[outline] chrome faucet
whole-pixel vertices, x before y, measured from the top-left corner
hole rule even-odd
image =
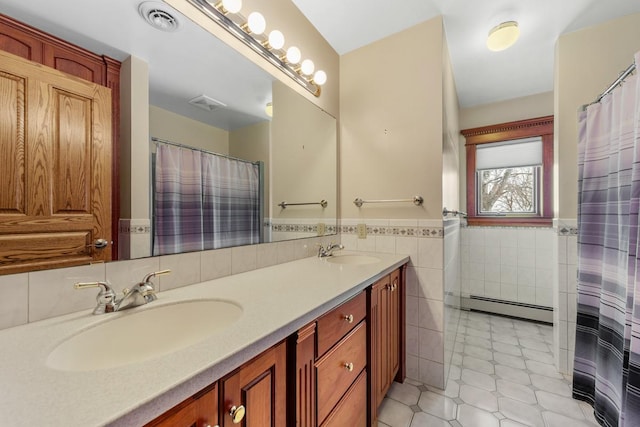
[[[340,250],[344,249],[344,246],[340,244],[331,243],[325,248],[320,244],[319,243],[318,257],[322,258],[327,257],[329,257],[333,255],[333,251],[337,249]]]
[[[156,272],[150,273],[144,276],[143,280],[130,289],[124,289],[122,298],[118,300],[116,294],[107,282],[83,282],[74,284],[75,289],[82,289],[98,287],[101,288],[96,298],[97,304],[93,313],[98,314],[110,313],[145,304],[155,301],[157,297],[153,283],[151,282],[151,278],[161,275],[169,274],[172,270],[164,270]]]

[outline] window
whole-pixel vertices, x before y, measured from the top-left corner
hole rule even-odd
[[[466,139],[467,163],[467,208],[469,223],[477,225],[547,225],[551,223],[552,213],[551,205],[553,150],[553,116],[461,131]]]

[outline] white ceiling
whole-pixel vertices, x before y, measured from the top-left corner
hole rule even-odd
[[[323,0],[292,0],[340,55],[442,14],[461,107],[466,107],[553,90],[553,66],[555,42],[559,35],[614,18],[640,11],[640,0]],[[150,27],[138,14],[138,6],[143,0],[0,0],[0,12],[95,52],[99,52],[120,60],[133,55],[149,63],[150,100],[152,104],[224,129],[233,129],[267,119],[263,107],[271,98],[271,76],[162,2],[162,8],[171,11],[180,19],[182,26],[176,33],[166,33]],[[521,37],[514,47],[503,52],[489,52],[485,46],[485,37],[491,27],[501,21],[514,19],[520,21]],[[202,93],[225,103],[227,107],[208,113],[186,103]]]
[[[33,0],[0,0],[0,12],[94,52],[100,53],[122,61],[131,55],[146,61],[149,67],[149,96],[151,104],[220,128],[230,130],[269,119],[264,112],[265,104],[271,100],[272,76],[164,3],[157,1],[158,5],[178,18],[181,26],[178,31],[171,33],[161,31],[148,25],[138,13],[138,6],[143,0]],[[188,100],[203,94],[218,100],[228,106],[209,112],[188,104]]]
[[[549,91],[553,89],[554,46],[559,35],[640,11],[640,0],[394,0],[292,0],[335,50],[341,55],[439,15],[443,15],[447,41],[450,53],[460,105],[467,107]],[[492,27],[505,20],[515,20],[519,22],[521,37],[513,47],[503,52],[490,52],[485,45],[486,36]]]

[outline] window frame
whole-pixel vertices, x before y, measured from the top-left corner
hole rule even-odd
[[[553,217],[553,163],[554,115],[462,130],[461,134],[465,137],[466,159],[466,187],[468,221],[468,225],[511,226],[551,226]],[[477,205],[476,149],[478,145],[526,138],[529,137],[542,137],[542,169],[540,186],[541,194],[537,194],[542,205],[539,214],[528,215],[519,213],[505,216],[482,215],[478,214]]]

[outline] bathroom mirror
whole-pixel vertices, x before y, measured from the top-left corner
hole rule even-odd
[[[149,90],[149,142],[149,156],[145,160],[150,163],[155,147],[151,137],[252,161],[262,161],[264,165],[264,242],[310,237],[335,233],[337,210],[337,130],[334,118],[231,48],[163,2],[154,2],[145,9],[157,7],[170,12],[177,20],[176,30],[172,32],[154,28],[143,19],[141,0],[116,0],[105,2],[94,0],[60,0],[54,3],[44,0],[4,0],[0,12],[24,23],[91,51],[123,61],[132,56],[148,67],[147,81]],[[147,185],[141,194],[132,190],[132,204],[138,199],[149,213],[150,190]],[[297,205],[327,200],[326,208],[319,204]],[[269,102],[273,109],[272,117],[265,111]],[[133,218],[150,222],[150,218]]]

